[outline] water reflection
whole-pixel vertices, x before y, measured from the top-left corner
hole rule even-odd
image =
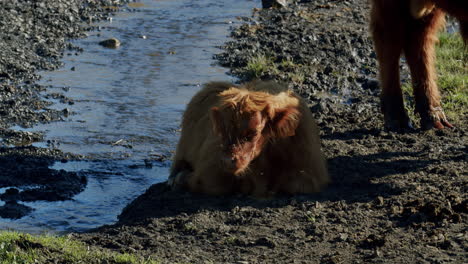
[[[191,96],[199,89],[201,84],[211,80],[225,80],[230,78],[225,74],[226,69],[213,65],[212,55],[220,51],[215,47],[225,43],[228,29],[235,17],[241,15],[250,15],[254,1],[199,1],[142,1],[135,12],[119,13],[112,21],[100,24],[101,31],[91,33],[90,37],[77,43],[86,50],[82,55],[66,57],[64,70],[44,74],[44,83],[61,93],[63,87],[70,87],[65,95],[75,100],[73,105],[55,104],[58,109],[68,108],[78,114],[70,116],[68,122],[39,126],[35,129],[49,131],[48,137],[62,142],[61,149],[75,153],[100,158],[119,158],[123,156],[134,159],[144,159],[152,151],[170,155],[177,141],[176,129],[185,106]],[[122,44],[119,49],[107,49],[95,44],[100,41],[112,37],[118,38]],[[108,144],[119,140],[124,140],[132,144],[132,149],[122,149]]]

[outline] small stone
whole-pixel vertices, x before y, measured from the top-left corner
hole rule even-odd
[[[340,240],[342,241],[346,241],[348,239],[349,235],[345,233],[341,233],[339,236]]]
[[[382,256],[382,252],[378,249],[376,249],[374,253],[374,256],[377,257],[381,257]]]
[[[99,42],[99,45],[103,46],[107,48],[115,48],[119,47],[121,43],[118,39],[114,38],[112,38]]]
[[[394,214],[401,214],[403,210],[402,209],[400,206],[392,206],[391,209],[391,213]]]
[[[375,199],[374,203],[375,201],[375,205],[379,206],[383,206],[384,204],[384,198],[380,196],[379,196]]]
[[[14,86],[9,85],[5,87],[5,91],[10,93],[14,93],[16,90]]]
[[[262,7],[265,8],[272,8],[286,7],[288,5],[288,1],[286,0],[262,0]]]

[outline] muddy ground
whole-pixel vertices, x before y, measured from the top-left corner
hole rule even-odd
[[[258,77],[287,81],[294,90],[309,101],[320,128],[323,146],[333,183],[320,194],[277,198],[269,200],[256,200],[246,197],[208,197],[170,191],[164,184],[156,184],[125,208],[118,223],[73,236],[89,244],[124,252],[133,252],[158,259],[163,263],[465,263],[468,258],[467,141],[467,116],[454,121],[455,129],[436,131],[415,131],[403,134],[384,131],[378,100],[379,88],[376,79],[376,61],[368,31],[368,2],[364,0],[309,0],[278,10],[261,10],[250,18],[243,18],[247,24],[232,32],[233,41],[225,44],[225,52],[217,55],[219,62],[231,68],[233,74],[247,80],[254,76],[242,69],[251,58],[260,53],[278,62],[289,61],[277,69],[264,72]],[[4,51],[29,44],[37,32],[28,36],[20,45],[0,44],[0,91],[0,134],[3,140],[0,157],[16,163],[17,155],[36,161],[43,158],[45,162],[70,158],[67,154],[29,147],[12,147],[6,140],[21,142],[23,138],[32,141],[37,135],[30,135],[5,129],[13,124],[25,125],[42,121],[34,109],[48,109],[35,100],[43,89],[34,84],[34,73],[41,65],[32,63],[13,71],[16,60],[6,61]],[[59,62],[60,55],[49,51],[44,54],[44,63]],[[58,120],[62,113],[51,112],[47,119]],[[59,3],[78,3],[79,1],[49,1],[36,2]],[[402,65],[404,82],[408,79],[406,67]],[[32,3],[25,1],[11,1],[22,6]],[[63,28],[75,27],[76,21],[72,21]],[[90,8],[91,16],[102,14]],[[12,12],[1,5],[0,12]],[[7,162],[0,162],[1,172]],[[25,162],[36,167],[35,162]],[[65,38],[78,36],[61,35]],[[50,37],[41,35],[45,41]],[[17,194],[12,190],[11,197]]]
[[[368,31],[368,4],[367,0],[335,1],[310,0],[279,10],[264,10],[256,13],[253,18],[245,18],[246,24],[232,32],[233,40],[224,46],[225,52],[216,56],[220,63],[231,68],[233,74],[247,80],[254,76],[243,68],[252,57],[261,54],[278,62],[285,60],[292,62],[262,73],[261,78],[288,81],[294,90],[309,100],[320,127],[323,146],[333,183],[321,194],[278,198],[267,200],[255,200],[245,197],[207,197],[169,191],[163,183],[155,185],[124,209],[117,224],[100,228],[92,232],[76,236],[88,243],[120,251],[136,252],[159,259],[164,263],[466,263],[468,258],[467,199],[467,116],[455,121],[456,129],[423,131],[419,130],[401,134],[384,131],[378,100],[379,88],[376,78],[376,61]],[[408,79],[406,66],[402,64],[404,82]]]

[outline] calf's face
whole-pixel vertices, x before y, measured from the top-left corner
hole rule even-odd
[[[221,158],[225,170],[236,175],[240,174],[247,168],[251,161],[259,155],[265,142],[262,132],[264,130],[267,120],[263,114],[259,111],[253,112],[239,112],[230,108],[221,110],[214,107],[211,111],[213,126],[216,135],[220,138]]]
[[[285,108],[272,110],[267,107],[265,110],[261,111],[244,112],[237,109],[230,108],[220,109],[214,106],[211,110],[211,117],[215,134],[220,138],[221,157],[220,158],[226,171],[235,175],[241,175],[248,167],[251,162],[261,154],[264,147],[268,140],[275,137],[280,138],[294,135],[294,132],[299,122],[300,112],[295,108]]]

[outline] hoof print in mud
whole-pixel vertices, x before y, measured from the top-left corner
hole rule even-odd
[[[362,241],[361,242],[359,246],[366,249],[374,249],[379,248],[384,246],[386,242],[386,240],[385,236],[372,234]]]
[[[420,199],[417,199],[404,204],[399,212],[401,219],[404,223],[413,225],[414,226],[424,226],[427,222],[438,223],[445,221],[456,223],[460,223],[462,221],[463,215],[467,213],[468,200],[462,200],[458,199],[450,201],[448,200],[444,202],[436,201],[424,201]]]

